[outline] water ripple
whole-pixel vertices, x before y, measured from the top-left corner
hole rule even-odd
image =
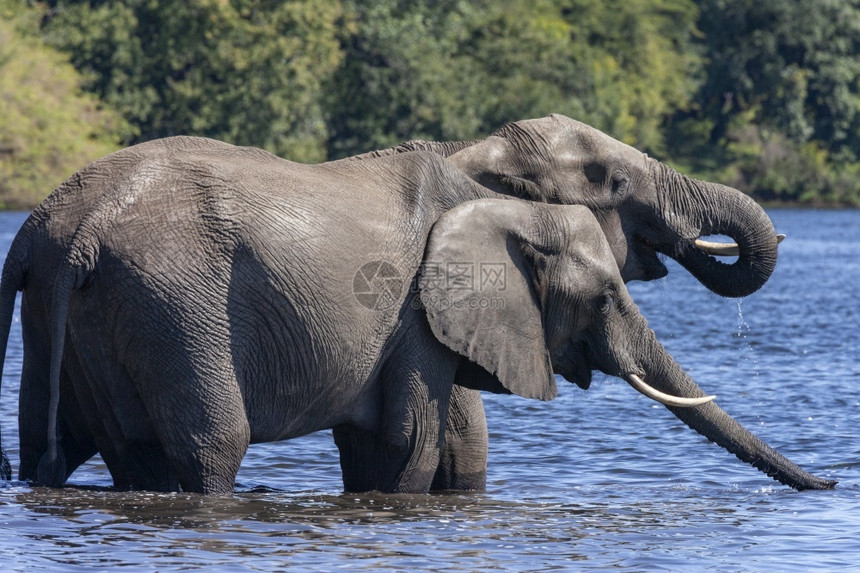
[[[98,457],[79,469],[66,489],[33,488],[23,482],[0,483],[0,555],[4,571],[181,570],[318,571],[363,570],[562,571],[589,569],[697,571],[788,571],[852,569],[860,560],[858,504],[860,500],[860,375],[858,334],[860,263],[843,245],[860,243],[860,212],[774,211],[776,227],[787,234],[773,278],[757,293],[739,303],[710,294],[670,260],[670,276],[656,284],[632,284],[630,290],[660,340],[702,386],[719,395],[719,404],[759,436],[812,472],[841,482],[833,492],[796,492],[775,482],[689,430],[672,415],[612,377],[598,376],[587,393],[560,380],[560,398],[546,404],[507,396],[486,396],[491,443],[488,488],[483,494],[404,496],[342,494],[337,452],[329,431],[284,443],[252,445],[240,471],[235,495],[216,497],[112,491],[106,469]],[[17,465],[16,388],[21,366],[20,324],[15,322],[4,374],[0,416],[4,444]],[[0,214],[0,245],[4,254],[21,215]]]

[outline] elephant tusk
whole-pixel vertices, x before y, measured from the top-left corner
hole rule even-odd
[[[673,396],[660,391],[652,387],[646,383],[638,376],[634,374],[629,374],[625,379],[633,388],[651,399],[668,406],[679,407],[683,408],[697,406],[712,401],[717,397],[713,395],[694,398],[689,398]]]
[[[717,256],[738,256],[740,252],[738,245],[735,243],[724,243],[707,241],[700,239],[695,239],[695,245],[701,250],[710,255]],[[777,243],[779,244],[785,239],[786,235],[782,234],[777,234]]]

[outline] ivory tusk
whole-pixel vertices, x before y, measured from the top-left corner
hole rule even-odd
[[[738,256],[740,253],[738,245],[735,243],[724,243],[707,241],[700,239],[696,239],[695,244],[701,250],[710,255],[717,256]],[[782,234],[777,234],[777,243],[779,244],[785,239],[786,235]]]
[[[632,387],[649,398],[667,406],[680,407],[692,407],[707,403],[715,399],[714,395],[695,398],[689,398],[673,396],[662,392],[648,385],[638,376],[634,374],[629,374],[625,379]]]

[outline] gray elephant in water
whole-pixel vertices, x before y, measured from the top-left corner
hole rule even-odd
[[[248,443],[285,439],[345,424],[360,430],[365,440],[350,449],[362,455],[350,461],[363,489],[423,493],[431,488],[440,458],[452,390],[459,381],[476,390],[511,393],[530,398],[551,399],[556,395],[554,371],[587,389],[594,368],[627,379],[634,387],[682,412],[692,408],[695,430],[725,432],[751,463],[770,458],[772,475],[794,485],[822,488],[831,484],[804,472],[738,426],[688,378],[658,342],[629,297],[601,227],[587,208],[494,199],[469,199],[452,208],[423,201],[427,186],[456,189],[463,198],[481,197],[486,191],[434,154],[417,153],[344,166],[271,165],[272,158],[250,151],[239,161],[230,159],[234,150],[204,140],[171,141],[170,163],[195,163],[197,175],[208,172],[190,191],[156,200],[147,193],[119,207],[113,201],[79,227],[56,281],[51,376],[56,389],[66,332],[86,367],[87,384],[74,387],[101,452],[119,486],[218,493],[230,492]],[[393,199],[401,217],[381,217],[375,202],[351,202],[357,167],[365,177],[361,198]],[[132,223],[144,220],[154,226],[148,239],[137,235]],[[332,253],[331,242],[349,246]]]
[[[555,395],[553,369],[585,388],[594,368],[621,376],[663,402],[695,429],[786,484],[802,489],[833,485],[804,472],[753,437],[713,404],[696,405],[702,394],[661,349],[627,296],[618,268],[617,253],[588,209],[505,200],[480,200],[495,195],[436,154],[417,152],[360,161],[308,166],[286,162],[261,151],[193,138],[173,138],[136,146],[106,158],[92,168],[101,178],[78,175],[79,185],[109,181],[112,185],[81,219],[68,244],[51,291],[50,373],[51,403],[43,481],[61,484],[81,457],[61,468],[63,448],[56,430],[64,353],[73,350],[76,376],[66,375],[85,431],[104,458],[118,487],[228,492],[248,443],[288,438],[327,427],[356,429],[345,435],[346,488],[425,492],[432,486],[441,455],[451,392],[458,386],[546,399]],[[492,296],[447,269],[458,264],[482,270],[504,270],[504,285]]]
[[[776,260],[776,241],[771,222],[756,204],[735,190],[685,178],[669,168],[587,126],[562,116],[512,123],[483,141],[456,143],[414,143],[367,155],[376,156],[405,152],[420,146],[448,156],[450,163],[482,185],[484,195],[520,197],[534,201],[585,204],[597,215],[624,280],[658,278],[667,272],[657,257],[659,251],[676,258],[714,291],[735,297],[755,291],[768,277]],[[26,347],[20,399],[21,479],[35,479],[37,462],[47,449],[46,429],[49,398],[48,369],[54,278],[77,229],[100,215],[112,201],[118,207],[145,192],[159,196],[174,188],[180,190],[195,173],[171,172],[169,162],[152,162],[140,169],[140,155],[157,155],[160,143],[129,149],[92,164],[71,178],[37,208],[17,236],[7,258],[0,293],[0,331],[5,346],[16,290],[24,290],[21,312]],[[458,385],[454,388],[446,449],[435,487],[481,488],[486,457],[486,434],[481,403],[477,394]],[[87,375],[71,342],[63,352],[59,423],[63,448],[73,468],[98,450],[95,438],[86,431],[87,424],[73,386]],[[740,255],[733,265],[717,263],[696,236],[723,232],[737,240]],[[345,476],[350,472],[351,446],[366,440],[358,429],[341,425],[334,432],[342,453]],[[443,210],[458,203],[462,198],[435,187],[423,197]],[[376,209],[386,210],[390,200],[378,202]]]

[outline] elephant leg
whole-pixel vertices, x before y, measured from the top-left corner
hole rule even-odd
[[[22,300],[22,333],[24,349],[24,356],[19,394],[19,428],[20,450],[19,480],[36,481],[39,462],[47,450],[48,413],[50,401],[49,383],[50,371],[50,338],[45,331],[44,321],[32,313],[28,297],[24,296]],[[87,422],[90,417],[79,404],[76,383],[85,383],[84,374],[72,344],[67,340],[61,375],[60,402],[58,414],[59,450],[65,459],[66,479],[77,468],[97,453],[96,443],[87,428]]]
[[[160,413],[155,421],[161,435],[165,453],[175,471],[179,483],[184,491],[208,494],[225,494],[232,493],[239,467],[250,442],[250,431],[247,419],[242,411],[237,411],[242,405],[241,397],[237,396],[233,405],[222,404],[213,407],[201,400],[174,411],[168,409]],[[183,427],[176,432],[177,420],[182,420]]]
[[[102,443],[99,448],[100,453],[111,475],[115,488],[119,490],[141,490],[165,492],[180,492],[180,485],[177,473],[174,470],[161,444],[149,442],[126,443],[121,440],[115,440],[108,443]]]
[[[42,455],[47,451],[48,410],[50,401],[49,388],[49,374],[50,352],[49,345],[44,343],[47,337],[42,337],[25,312],[26,304],[26,299],[22,303],[22,331],[24,347],[24,356],[19,393],[19,412],[18,419],[19,441],[19,480],[36,480],[38,465]]]
[[[148,419],[136,422],[134,430],[129,433],[129,426],[121,424],[110,412],[105,412],[100,416],[99,449],[102,457],[110,472],[116,489],[125,490],[143,490],[168,492],[181,490],[178,475],[157,437],[157,433]],[[143,402],[137,401],[138,407],[142,411],[144,407]]]
[[[459,358],[434,340],[425,344],[397,345],[382,370],[382,398],[380,420],[375,428],[363,428],[350,424],[341,424],[332,429],[339,451],[345,491],[355,492],[376,490],[393,493],[426,493],[431,489],[439,464],[452,389]],[[419,332],[432,337],[427,324],[418,325]]]
[[[81,465],[99,452],[93,435],[88,426],[88,412],[94,411],[81,403],[81,396],[76,389],[76,383],[84,380],[84,372],[80,364],[76,353],[68,345],[64,357],[64,362],[60,406],[60,445],[65,457],[67,478]]]
[[[208,494],[227,494],[233,491],[236,474],[250,442],[250,426],[244,410],[244,401],[228,360],[207,362],[207,367],[193,367],[186,372],[179,363],[175,368],[168,367],[162,370],[164,383],[159,383],[154,386],[140,385],[140,394],[169,463],[184,491]],[[161,449],[149,449],[160,456]],[[139,449],[141,444],[131,444]],[[147,376],[143,380],[153,379]]]
[[[412,346],[395,353],[383,369],[383,406],[381,438],[377,457],[379,473],[378,488],[384,491],[399,493],[425,493],[429,491],[438,467],[448,413],[450,398],[459,358],[446,348],[436,343]],[[426,325],[427,335],[433,336]]]
[[[37,376],[33,376],[31,371],[25,363],[22,373],[21,385],[19,395],[19,414],[18,418],[19,440],[19,467],[18,476],[21,481],[36,480],[38,463],[42,456],[47,450],[47,429],[48,425],[47,416],[49,404],[47,381],[47,376],[42,380]]]
[[[149,442],[139,442],[128,444],[123,454],[120,466],[121,475],[114,475],[114,481],[118,488],[133,490],[144,490],[166,492],[175,492],[180,491],[180,485],[179,476],[174,469],[161,444]]]
[[[438,468],[442,446],[440,431],[442,426],[438,404],[425,399],[420,391],[407,409],[402,409],[398,407],[388,411],[388,419],[381,434],[369,431],[350,425],[339,425],[332,430],[339,453],[345,492],[380,491],[394,493],[425,493],[429,491]]]
[[[59,446],[64,455],[66,466],[66,480],[70,477],[75,470],[99,452],[92,437],[86,433],[80,431],[83,427],[79,419],[79,412],[73,410],[74,406],[68,404],[58,419],[60,431],[60,439]]]
[[[34,376],[31,370],[25,370],[22,378],[19,402],[19,424],[20,456],[19,479],[33,481],[37,479],[37,469],[40,459],[47,450],[47,414],[50,402],[47,385],[38,374]],[[66,478],[98,452],[92,437],[85,429],[85,425],[81,420],[81,411],[67,377],[64,375],[61,384],[60,409],[58,413],[59,449],[65,458]]]
[[[449,408],[444,441],[441,448],[438,466],[431,485],[431,491],[449,490],[468,491],[483,491],[486,484],[486,464],[488,443],[486,422],[479,392],[454,386]],[[352,425],[341,425],[333,428],[333,435],[340,454],[340,462],[345,492],[361,492],[383,489],[379,484],[378,469],[383,462],[381,457],[384,446],[378,435]]]
[[[99,344],[97,354],[88,356],[88,360],[82,363],[74,352],[66,352],[65,361],[67,371],[75,382],[73,395],[67,400],[60,400],[64,404],[73,405],[75,414],[61,441],[70,471],[95,453],[99,452],[111,475],[115,488],[125,490],[180,491],[178,479],[159,441],[154,427],[146,414],[146,405],[134,388],[133,381],[123,366],[109,359],[108,348]],[[80,462],[75,456],[78,449],[65,447],[69,435],[82,436],[90,444],[88,452],[81,452],[86,458]]]
[[[483,403],[479,392],[456,385],[452,389],[445,434],[445,438],[440,457],[440,461],[430,490],[483,491],[486,486],[488,442],[488,433]]]
[[[345,424],[333,427],[333,435],[340,454],[340,462],[345,492],[361,492],[378,490],[377,475],[380,460],[380,449],[381,443],[378,435],[352,425]]]
[[[86,413],[87,425],[118,489],[139,489],[165,491],[182,490],[203,493],[232,493],[236,472],[249,444],[250,433],[241,395],[228,356],[189,356],[183,345],[161,334],[138,329],[134,345],[149,351],[123,354],[119,361],[112,334],[104,333],[105,338],[82,341],[77,346],[82,375],[75,385],[81,407]]]

